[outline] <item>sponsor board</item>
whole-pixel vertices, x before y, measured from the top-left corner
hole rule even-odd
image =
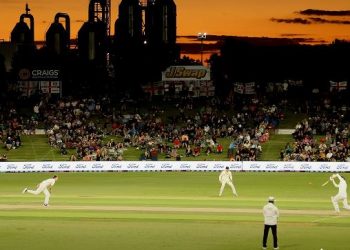
[[[170,67],[165,70],[167,71],[162,72],[162,81],[190,81],[211,80],[210,73],[210,69],[202,66],[170,66]]]
[[[52,171],[54,169],[54,165],[50,163],[44,163],[43,165],[42,163],[41,169],[45,171]],[[39,168],[40,170],[40,167]]]
[[[25,163],[23,166],[23,171],[30,172],[30,171],[34,171],[34,170],[36,167],[37,166],[31,163]]]
[[[204,161],[200,162],[182,161],[178,162],[166,161],[135,161],[131,162],[0,162],[0,172],[52,172],[69,171],[73,172],[92,171],[173,171],[221,171],[228,167],[229,167],[230,171],[266,171],[273,172],[277,171],[282,172],[350,172],[350,163],[346,162],[240,162],[218,161]]]
[[[293,163],[285,162],[281,165],[281,167],[280,171],[284,172],[295,171],[296,171],[296,168],[294,164]]]
[[[101,163],[95,163],[93,164],[92,165],[92,169],[98,170],[102,170],[105,169],[105,165],[104,165]]]
[[[301,163],[299,170],[300,171],[311,171],[312,169],[312,165],[309,163]]]
[[[195,170],[193,171],[208,170],[209,170],[209,167],[207,162],[200,162],[195,165]]]
[[[278,171],[279,167],[279,165],[275,163],[267,163],[265,167],[266,171]]]
[[[213,164],[212,169],[213,170],[217,170],[221,171],[225,169],[225,168],[229,165],[224,163],[224,162],[220,163],[217,163]]]
[[[120,163],[112,163],[110,167],[111,170],[122,170],[123,169],[123,165]]]
[[[16,171],[18,168],[19,167],[15,164],[7,164],[6,169],[7,171],[11,172],[12,171]]]
[[[76,164],[73,168],[74,170],[74,168],[78,170],[83,170],[87,169],[87,165],[82,163],[80,163]]]
[[[319,170],[323,172],[324,171],[329,172],[327,171],[331,171],[331,166],[327,164],[322,164],[319,166]]]
[[[135,170],[139,169],[139,164],[134,162],[132,163],[128,163],[126,166],[126,170]]]
[[[149,170],[155,170],[156,168],[156,167],[155,163],[146,163],[144,164],[144,168],[147,172],[147,170],[151,171]]]
[[[65,171],[74,170],[71,168],[71,164],[65,163],[59,163],[59,165],[57,167],[57,171]]]
[[[23,68],[18,71],[18,76],[19,80],[24,80],[37,79],[41,80],[42,79],[58,79],[60,76],[60,70],[58,69],[31,69]]]
[[[191,170],[191,164],[190,163],[182,162],[181,164],[180,162],[179,169],[180,170]]]
[[[228,164],[228,168],[229,167],[231,171],[242,171],[243,169],[243,164],[240,162],[231,162]]]
[[[338,163],[335,168],[337,172],[338,171],[341,172],[346,172],[350,171],[350,165],[345,163]]]
[[[160,170],[174,170],[175,169],[173,164],[168,162],[164,163],[163,162],[160,166]]]
[[[262,168],[262,164],[260,164],[257,162],[244,162],[243,165],[243,171],[265,171]]]

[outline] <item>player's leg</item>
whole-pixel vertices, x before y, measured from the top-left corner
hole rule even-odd
[[[223,191],[226,184],[226,182],[222,182],[221,188],[220,189],[219,196],[222,196]]]
[[[46,187],[43,191],[43,192],[45,196],[44,204],[46,207],[49,203],[50,195],[51,195],[47,188]]]
[[[341,198],[339,195],[335,195],[337,196],[332,196],[331,199],[332,202],[335,210],[336,212],[340,212],[338,202]]]
[[[42,192],[44,188],[41,186],[40,186],[35,190],[29,190],[29,189],[25,191],[31,194],[37,195],[41,193]]]
[[[348,204],[347,198],[346,196],[343,200],[343,208],[349,210],[350,210],[350,206]]]
[[[271,226],[271,228],[273,236],[273,241],[274,249],[278,249],[278,245],[277,230],[277,225],[273,225],[275,226]]]
[[[264,225],[264,229],[263,240],[263,249],[266,249],[267,247],[267,242],[269,230],[270,226],[268,225]]]
[[[231,187],[232,191],[235,196],[239,196],[238,195],[234,186],[232,182],[228,182],[227,184]]]

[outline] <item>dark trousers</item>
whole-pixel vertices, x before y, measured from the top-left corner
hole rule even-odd
[[[277,230],[277,225],[264,225],[264,229],[263,242],[263,247],[267,247],[267,240],[269,232],[270,227],[272,232],[273,238],[273,242],[274,248],[276,248],[278,247]]]

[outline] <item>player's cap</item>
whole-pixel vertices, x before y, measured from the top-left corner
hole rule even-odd
[[[276,199],[272,196],[268,197],[268,199],[269,202],[274,202],[275,200]]]

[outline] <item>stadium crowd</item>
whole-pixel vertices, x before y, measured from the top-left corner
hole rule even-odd
[[[11,102],[7,103],[5,102],[0,105],[0,142],[7,151],[20,148],[22,146],[21,135],[24,134],[30,135],[35,133],[35,130],[38,124],[37,119],[33,116],[23,116],[18,113],[15,105]]]
[[[161,154],[166,158],[173,158],[179,160],[183,157],[196,157],[200,155],[222,154],[226,149],[228,158],[232,160],[256,160],[262,149],[261,144],[269,139],[269,131],[278,125],[280,112],[275,105],[263,105],[260,100],[254,99],[242,107],[242,112],[231,114],[222,110],[218,99],[213,99],[209,102],[199,103],[191,98],[186,98],[174,104],[177,110],[173,111],[165,110],[160,106],[154,105],[148,108],[142,108],[141,104],[136,104],[129,100],[129,104],[124,103],[113,108],[109,101],[103,100],[96,101],[91,98],[80,100],[63,99],[51,104],[47,104],[42,113],[50,145],[59,149],[62,154],[67,154],[67,149],[76,149],[76,153],[70,156],[70,160],[122,160],[124,151],[131,147],[141,150],[140,160],[157,160]],[[219,142],[218,138],[228,138],[232,141],[227,149]],[[107,136],[115,136],[121,140],[110,139],[106,144],[103,139]],[[193,107],[200,105],[200,109],[195,111]]]
[[[285,147],[281,152],[281,159],[285,161],[350,161],[350,146],[348,142],[350,127],[349,118],[347,114],[348,109],[346,105],[331,105],[331,101],[329,99],[325,99],[322,106],[314,106],[308,117],[297,124],[293,136],[296,142],[292,143],[287,143]]]
[[[243,102],[233,108],[232,103],[224,103],[218,98],[203,100],[187,97],[174,100],[168,106],[152,105],[144,105],[129,98],[115,104],[107,97],[97,99],[91,98],[76,99],[72,98],[49,98],[45,94],[26,107],[26,111],[17,112],[18,103],[6,101],[0,108],[0,139],[6,150],[16,149],[21,146],[21,135],[32,135],[40,127],[46,131],[49,144],[71,160],[123,160],[123,153],[131,147],[139,150],[141,160],[157,160],[159,156],[180,160],[183,157],[197,157],[204,154],[209,160],[211,154],[227,154],[227,158],[231,160],[256,160],[262,150],[261,144],[269,139],[270,130],[277,126],[282,112],[274,105],[270,105],[265,99],[253,98],[248,101]],[[222,138],[231,141],[226,149],[222,142]]]
[[[202,99],[187,97],[170,101],[169,106],[163,106],[159,104],[148,106],[141,102],[134,101],[130,98],[126,98],[120,103],[113,104],[108,97],[98,98],[50,98],[46,95],[42,95],[32,106],[32,110],[28,111],[28,118],[18,115],[15,106],[3,106],[0,113],[1,139],[8,150],[21,146],[20,134],[34,134],[38,126],[43,127],[46,132],[49,144],[71,160],[123,160],[123,155],[126,150],[134,148],[140,151],[140,160],[158,160],[159,156],[180,160],[184,157],[188,158],[202,156],[211,159],[212,154],[227,154],[227,159],[239,161],[247,160],[252,161],[257,160],[262,150],[261,144],[269,140],[270,131],[277,127],[283,114],[277,106],[269,103],[266,98],[252,98],[235,104],[224,102],[217,98]],[[229,145],[225,147],[227,140]]]

